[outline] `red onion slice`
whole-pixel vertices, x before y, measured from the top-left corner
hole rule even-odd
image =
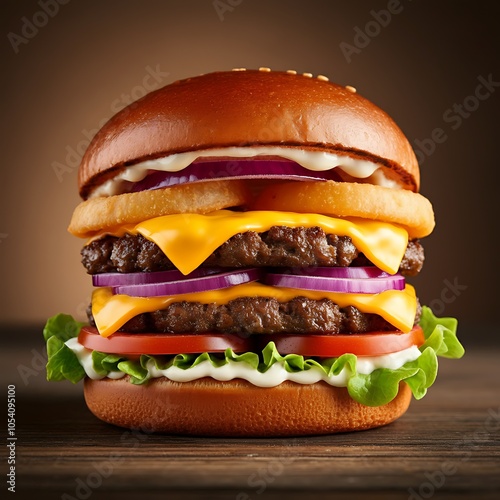
[[[364,278],[358,279],[325,277],[269,273],[264,278],[265,283],[272,286],[303,289],[307,290],[331,292],[346,293],[360,293],[373,294],[382,292],[388,290],[403,290],[405,286],[405,278],[399,274],[376,278]]]
[[[173,295],[202,292],[221,289],[249,282],[256,281],[261,277],[261,271],[255,268],[250,268],[213,275],[196,278],[186,279],[161,283],[151,283],[135,285],[118,286],[113,288],[113,294],[124,294],[137,297],[147,297]]]
[[[154,171],[138,182],[133,184],[131,191],[134,192],[158,189],[186,183],[217,179],[269,179],[310,181],[315,180],[341,180],[339,174],[333,170],[321,171],[315,171],[307,169],[292,161],[286,160],[225,160],[215,161],[204,161],[196,162],[177,172]]]
[[[92,276],[92,282],[93,286],[108,286],[113,287],[131,285],[136,285],[152,283],[159,283],[168,282],[200,277],[220,273],[228,270],[226,269],[205,267],[207,268],[199,268],[192,272],[186,275],[177,270],[173,270],[153,272],[119,273],[119,272],[96,274]]]
[[[366,278],[379,278],[392,276],[390,274],[374,266],[361,266],[357,267],[308,267],[284,268],[282,273],[286,274],[306,276],[317,276],[333,278],[361,279]]]

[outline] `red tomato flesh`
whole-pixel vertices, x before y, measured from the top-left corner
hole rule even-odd
[[[237,353],[261,350],[268,342],[274,341],[280,354],[299,354],[304,356],[325,357],[337,357],[348,352],[360,356],[375,356],[400,351],[414,345],[421,346],[425,340],[421,327],[415,326],[408,334],[396,331],[354,334],[321,335],[305,334],[301,335],[293,334],[256,335],[244,338],[237,335],[210,333],[205,334],[123,333],[117,332],[106,338],[100,336],[96,328],[84,326],[78,337],[80,343],[86,348],[107,353],[134,355],[147,354],[154,355],[167,354],[171,355],[210,352],[224,352],[228,347]]]
[[[289,335],[281,334],[267,337],[275,342],[277,349],[282,355],[289,354],[299,354],[306,356],[337,357],[346,353],[350,353],[360,356],[378,356],[403,350],[415,345],[419,347],[426,341],[421,326],[416,326],[408,333],[403,333],[396,331],[340,335]]]
[[[217,334],[187,334],[139,333],[135,334],[117,332],[106,338],[102,337],[94,327],[84,326],[78,337],[80,343],[86,348],[107,353],[139,355],[137,354],[181,354],[212,352],[223,352],[229,347],[235,352],[244,352],[251,351],[253,347],[249,339],[235,335]]]

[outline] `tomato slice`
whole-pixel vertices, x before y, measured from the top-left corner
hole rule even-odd
[[[408,334],[396,331],[356,334],[321,335],[311,334],[289,334],[255,335],[245,338],[234,335],[213,333],[205,334],[121,333],[117,332],[106,338],[101,336],[95,327],[86,326],[81,329],[78,340],[86,348],[107,353],[132,355],[149,354],[153,355],[168,354],[184,354],[210,352],[224,352],[228,347],[238,353],[262,350],[269,341],[275,342],[277,349],[282,355],[291,354],[319,357],[337,357],[347,352],[360,356],[377,356],[399,351],[415,345],[420,346],[426,341],[421,327],[415,326]]]
[[[253,346],[249,339],[235,335],[219,334],[174,334],[152,333],[123,333],[117,332],[106,338],[101,336],[95,327],[86,326],[81,329],[78,340],[86,348],[108,353],[135,355],[146,354],[181,354],[212,352],[223,352],[229,347],[235,352],[244,352],[251,351]]]
[[[360,356],[378,356],[404,350],[414,345],[420,346],[426,341],[421,326],[416,326],[408,333],[395,331],[355,334],[321,335],[310,334],[298,335],[292,335],[280,334],[263,336],[262,340],[264,344],[271,340],[275,342],[277,349],[282,355],[289,354],[300,354],[304,356],[337,357],[346,353],[350,353]]]

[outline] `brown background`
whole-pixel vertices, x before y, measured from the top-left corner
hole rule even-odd
[[[82,318],[91,290],[90,280],[79,263],[81,242],[65,232],[77,198],[75,163],[94,128],[133,97],[141,97],[145,85],[158,87],[188,76],[236,67],[286,69],[322,74],[341,84],[349,84],[391,114],[414,145],[431,136],[435,128],[443,129],[433,153],[422,157],[422,192],[433,201],[437,217],[437,229],[425,242],[427,258],[423,273],[415,280],[422,303],[431,303],[442,314],[459,316],[464,340],[478,338],[478,323],[492,325],[497,309],[498,256],[492,239],[498,228],[498,126],[500,86],[491,88],[491,95],[480,102],[470,98],[465,103],[477,109],[461,119],[453,107],[473,95],[481,77],[500,83],[498,19],[500,12],[499,2],[381,0],[371,2],[234,0],[126,1],[69,1],[52,17],[44,17],[40,2],[10,0],[3,4],[2,138],[0,256],[2,265],[1,320],[3,324],[43,324],[45,318],[62,310]],[[374,13],[399,4],[399,12],[383,27],[374,23]],[[348,61],[340,47],[341,42],[354,46],[356,32],[358,47]],[[26,38],[14,50],[14,34]],[[371,36],[361,41],[359,33],[367,28]],[[58,163],[67,167],[57,175],[53,167]],[[42,26],[28,29],[31,20]],[[156,70],[156,80],[146,75]]]

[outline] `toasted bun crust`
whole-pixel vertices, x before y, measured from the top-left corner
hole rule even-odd
[[[373,428],[390,423],[405,413],[411,400],[411,391],[405,383],[401,383],[398,395],[389,404],[379,407],[368,407],[354,401],[348,394],[347,389],[333,387],[323,382],[310,385],[302,385],[287,381],[274,388],[260,388],[240,379],[224,382],[208,378],[183,383],[173,382],[163,377],[149,381],[146,385],[132,385],[127,378],[120,379],[85,380],[84,389],[87,405],[96,416],[104,421],[118,426],[174,434],[183,434],[209,436],[249,436],[257,437],[325,434]]]
[[[419,191],[419,167],[414,153],[407,139],[391,118],[371,102],[345,87],[321,79],[281,72],[246,71],[212,73],[175,82],[149,94],[112,117],[97,134],[86,151],[79,170],[79,187],[81,196],[85,199],[93,188],[114,175],[124,167],[144,160],[187,151],[234,146],[275,145],[334,152],[379,163],[384,166],[387,175],[398,180],[408,190]]]

